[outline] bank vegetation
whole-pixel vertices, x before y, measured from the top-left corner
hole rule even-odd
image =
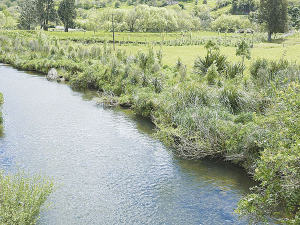
[[[208,40],[204,45],[207,52],[204,57],[197,57],[194,61],[193,72],[189,71],[179,58],[172,66],[162,64],[163,51],[156,51],[150,46],[146,52],[139,51],[135,54],[128,54],[125,49],[113,51],[112,46],[105,42],[101,45],[93,43],[88,44],[50,38],[42,32],[14,32],[2,31],[0,37],[0,62],[7,63],[19,69],[41,72],[47,74],[50,69],[55,68],[59,76],[58,81],[66,80],[73,89],[95,89],[108,102],[131,108],[134,112],[152,120],[158,126],[156,135],[179,155],[186,158],[218,157],[241,166],[259,183],[252,192],[240,201],[236,211],[255,223],[281,213],[278,219],[281,223],[299,224],[300,186],[300,138],[300,116],[300,68],[298,64],[287,60],[283,57],[277,60],[257,59],[252,62],[246,74],[243,61],[250,57],[249,47],[250,43],[242,43],[237,50],[237,55],[241,57],[241,62],[229,62],[226,56],[221,54],[219,46],[214,40]]]

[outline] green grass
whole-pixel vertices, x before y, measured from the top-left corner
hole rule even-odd
[[[243,34],[228,33],[228,34],[211,31],[198,31],[194,32],[184,32],[162,33],[147,33],[125,32],[115,32],[115,41],[136,42],[136,41],[141,42],[147,42],[167,40],[185,39],[190,38],[190,35],[192,35],[192,38],[211,37],[219,37],[224,38],[226,34],[227,37],[234,36],[238,36],[242,37],[245,35]],[[94,33],[93,31],[80,31],[68,32],[50,31],[46,33],[51,37],[56,38],[62,40],[66,40],[74,38],[78,40],[83,39],[89,39],[96,38],[101,39],[112,40],[113,36],[112,32],[104,31],[98,31]]]
[[[300,57],[300,40],[289,39],[283,44],[267,43],[255,44],[251,51],[251,60],[245,60],[246,67],[249,67],[250,63],[255,60],[259,58],[264,58],[274,60],[284,57],[290,61],[299,61]],[[154,49],[157,50],[162,49],[163,53],[163,62],[165,65],[174,66],[179,57],[185,65],[186,64],[189,69],[193,68],[194,61],[197,56],[204,56],[207,52],[201,44],[200,46],[154,46]],[[236,55],[236,47],[221,47],[221,53],[227,56],[229,61],[236,62],[242,59]],[[124,49],[128,52],[135,53],[140,50],[145,51],[148,49],[148,46],[117,46],[117,48]]]
[[[272,60],[278,59],[284,56],[288,61],[299,61],[300,57],[300,41],[299,32],[293,36],[283,39],[281,38],[277,39],[272,43],[260,43],[254,44],[254,46],[251,50],[251,60],[246,60],[245,64],[248,69],[250,63],[258,58],[264,58]],[[116,44],[116,49],[126,49],[128,52],[133,54],[139,51],[147,51],[150,42],[154,41],[169,40],[187,39],[191,36],[189,32],[184,33],[180,32],[170,33],[145,33],[115,32],[115,42],[121,41],[139,42],[145,42],[149,44],[126,44],[124,45]],[[163,64],[173,66],[179,57],[185,65],[190,69],[193,67],[194,61],[197,56],[203,56],[207,53],[203,46],[204,45],[166,46],[162,46],[156,45],[153,49],[158,50],[162,49],[163,53]],[[105,40],[112,40],[112,32],[107,32],[103,31],[94,33],[91,30],[86,32],[48,32],[47,34],[52,37],[55,37],[61,40],[66,40],[74,38],[79,39],[97,38]],[[211,37],[216,37],[225,38],[225,34],[228,39],[231,37],[244,37],[245,34],[241,34],[229,33],[227,34],[210,31],[202,31],[200,32],[191,32],[192,38]],[[221,47],[221,53],[227,56],[229,61],[236,62],[242,60],[236,56],[236,47]],[[246,34],[247,37],[251,37],[251,34]]]

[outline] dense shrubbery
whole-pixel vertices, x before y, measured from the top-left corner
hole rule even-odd
[[[232,32],[238,29],[242,29],[251,28],[252,26],[248,18],[244,18],[239,16],[235,16],[223,15],[218,17],[214,22],[210,12],[212,10],[207,6],[195,6],[190,14],[188,11],[183,10],[179,7],[174,6],[171,8],[161,8],[144,5],[138,5],[131,9],[117,9],[107,8],[98,10],[92,9],[86,12],[85,18],[77,18],[77,26],[84,29],[96,31],[99,30],[105,30],[110,31],[112,27],[111,13],[114,12],[114,27],[116,31],[145,32],[169,32],[180,31],[203,30],[209,29],[218,30],[223,32],[228,31]]]
[[[300,90],[299,79],[295,82],[290,83],[284,88],[279,88],[274,90],[274,94],[273,101],[271,105],[264,116],[257,115],[253,118],[258,127],[260,135],[258,136],[256,141],[258,146],[264,149],[255,162],[256,166],[254,174],[254,179],[260,182],[260,186],[255,187],[255,192],[241,201],[238,210],[242,214],[249,216],[255,222],[259,221],[263,215],[271,216],[280,209],[285,211],[289,217],[295,217],[295,220],[288,221],[292,224],[299,224],[300,184],[299,186],[300,176],[300,159],[299,155],[300,149],[300,141],[299,137],[300,133],[300,100]]]
[[[179,58],[174,68],[162,65],[161,52],[149,47],[147,52],[139,52],[134,55],[129,55],[124,51],[118,50],[114,52],[105,42],[103,46],[93,44],[87,45],[66,41],[50,40],[42,33],[38,34],[36,40],[27,37],[22,39],[18,36],[9,33],[0,37],[0,61],[10,63],[19,68],[46,72],[51,68],[56,68],[60,76],[64,76],[73,88],[88,88],[98,90],[103,96],[107,95],[110,103],[118,101],[122,105],[130,106],[138,114],[151,118],[158,128],[157,136],[161,138],[165,143],[173,147],[178,154],[184,157],[200,158],[207,156],[216,156],[221,157],[243,166],[260,184],[253,193],[241,201],[238,210],[242,214],[246,215],[256,220],[260,220],[265,216],[272,215],[283,207],[291,214],[289,221],[292,221],[298,210],[297,206],[300,205],[298,168],[299,104],[299,88],[300,70],[299,66],[282,59],[278,61],[270,61],[263,59],[259,59],[252,63],[249,74],[243,76],[244,66],[239,63],[233,64],[228,62],[225,56],[220,54],[218,45],[212,40],[206,43],[207,54],[205,58],[200,57],[195,60],[194,69],[196,73],[189,74]]]
[[[248,18],[241,18],[236,16],[230,15],[226,15],[224,14],[219,17],[212,23],[212,27],[214,30],[218,30],[222,32],[234,32],[239,29],[251,28],[251,23]]]
[[[42,206],[45,202],[47,198],[55,189],[52,181],[47,178],[38,175],[31,177],[27,174],[21,171],[14,175],[7,175],[2,171],[0,171],[0,185],[1,189],[0,196],[0,224],[35,224],[38,218]]]

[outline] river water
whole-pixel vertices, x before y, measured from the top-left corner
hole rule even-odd
[[[14,69],[0,63],[0,91],[4,96],[5,102],[2,107],[5,133],[0,139],[0,168],[9,171],[15,171],[18,166],[33,173],[39,173],[49,175],[60,186],[56,192],[50,196],[49,200],[52,204],[52,208],[41,213],[41,217],[38,224],[52,225],[103,224],[247,224],[246,220],[239,220],[237,215],[233,211],[238,201],[254,184],[244,171],[237,167],[228,163],[205,160],[192,161],[178,158],[160,142],[152,137],[153,125],[149,121],[134,115],[128,110],[106,108],[98,105],[92,100],[90,92],[82,93],[71,90],[68,85],[48,81],[42,76],[34,75]]]

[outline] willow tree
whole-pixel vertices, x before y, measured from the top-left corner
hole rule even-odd
[[[63,23],[65,28],[65,32],[69,32],[68,31],[69,28],[74,26],[77,13],[76,14],[75,5],[75,0],[62,0],[59,5],[58,14],[60,18],[60,19]]]
[[[287,3],[288,5],[287,0],[260,0],[260,17],[261,21],[266,23],[266,27],[268,32],[268,39],[269,43],[271,41],[271,37],[273,33],[283,33],[287,31],[288,29],[288,24]]]

